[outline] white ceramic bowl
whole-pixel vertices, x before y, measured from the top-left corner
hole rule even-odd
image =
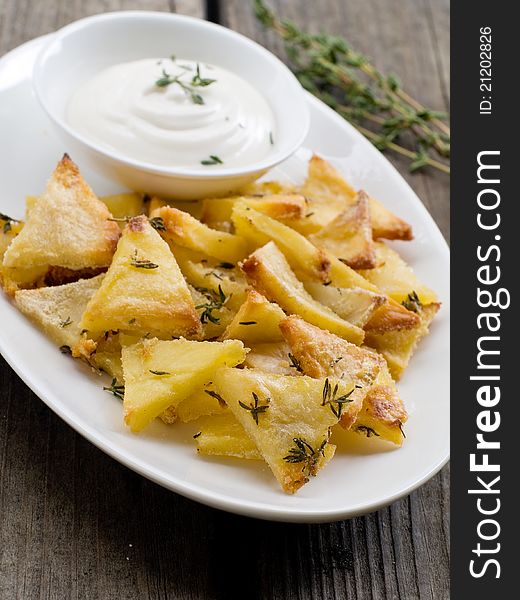
[[[77,161],[84,163],[133,189],[178,199],[199,198],[225,194],[253,180],[294,153],[304,140],[309,128],[309,112],[303,91],[297,80],[282,62],[264,48],[247,38],[221,26],[194,18],[159,12],[128,11],[102,14],[77,21],[56,32],[40,53],[34,67],[33,80],[36,96],[66,144],[65,150]],[[68,101],[78,86],[101,70],[114,64],[145,58],[169,56],[173,54],[197,61],[213,63],[230,70],[246,80],[262,93],[269,103],[276,119],[276,145],[266,158],[239,168],[214,166],[208,174],[186,168],[160,166],[132,159],[121,153],[109,150],[77,133],[66,121],[65,114]]]

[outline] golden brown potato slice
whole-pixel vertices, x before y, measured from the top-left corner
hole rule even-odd
[[[222,261],[217,261],[177,246],[172,246],[171,248],[182,272],[188,282],[198,290],[205,294],[208,290],[214,294],[216,298],[221,298],[221,291],[225,297],[225,306],[233,311],[237,311],[245,300],[249,286],[243,273],[235,264]]]
[[[300,315],[306,320],[323,329],[327,329],[356,344],[361,344],[364,337],[363,330],[342,319],[331,310],[313,299],[296,277],[282,253],[273,242],[270,242],[249,256],[241,265],[242,268],[252,285],[269,299],[277,304],[288,313]]]
[[[275,194],[271,195],[266,195],[258,197],[251,196],[241,198],[245,203],[252,208],[272,218],[289,224],[294,221],[304,218],[307,211],[307,200],[300,194]]]
[[[359,191],[354,202],[348,206],[318,232],[309,236],[310,241],[318,247],[326,249],[343,262],[355,269],[372,269],[376,264],[376,260],[371,226],[368,196],[364,191]]]
[[[351,428],[366,435],[375,435],[400,446],[403,438],[402,425],[406,420],[407,414],[394,382],[390,375],[384,358],[371,350],[357,347],[334,335],[313,326],[296,317],[292,316],[282,321],[280,327],[285,338],[289,345],[295,362],[303,373],[314,378],[334,377],[350,379],[358,387],[351,395],[362,402],[362,409],[353,420],[350,414],[343,415],[340,424],[346,429]]]
[[[248,436],[242,425],[238,422],[231,411],[227,410],[221,414],[212,417],[204,418],[199,421],[199,431],[194,437],[197,443],[197,452],[203,455],[212,456],[220,456],[258,460],[263,460],[261,455],[252,439]]]
[[[406,222],[395,215],[376,199],[370,197],[370,206],[372,230],[372,235],[375,240],[382,238],[393,240],[399,240],[408,241],[413,239],[413,234],[411,225]]]
[[[353,389],[353,384],[343,380],[318,380],[303,376],[297,377],[270,374],[248,369],[219,369],[214,378],[215,386],[236,418],[244,428],[255,444],[285,492],[294,493],[319,471],[332,456],[335,448],[329,443],[330,427],[337,423],[339,412],[357,414],[361,406],[359,402],[351,401],[349,396]]]
[[[134,432],[138,432],[169,407],[176,409],[181,402],[210,382],[217,368],[224,366],[234,366],[243,362],[246,352],[241,342],[236,340],[223,342],[199,342],[182,339],[178,340],[162,341],[155,338],[142,340],[130,346],[123,345],[122,356],[125,389],[124,396],[124,404],[125,422]]]
[[[141,194],[131,193],[121,193],[123,194],[118,194],[100,197],[100,199],[107,207],[109,211],[114,218],[123,220],[119,224],[121,229],[123,229],[125,225],[124,220],[141,214],[145,214],[145,204],[143,196]]]
[[[320,157],[315,155],[309,160],[307,180],[299,191],[310,200],[310,205],[315,211],[314,219],[319,219],[322,226],[327,224],[349,205],[352,204],[356,195],[356,191],[332,165]],[[382,238],[408,240],[413,238],[411,226],[388,210],[376,199],[370,197],[370,208],[372,231],[374,239]]]
[[[368,322],[375,310],[387,301],[385,296],[368,290],[356,287],[348,288],[341,288],[330,285],[324,285],[315,281],[309,280],[303,280],[304,286],[314,299],[328,307],[341,317],[346,320],[359,327],[363,327]]]
[[[202,326],[185,280],[167,244],[159,235],[144,215],[131,219],[124,230],[112,263],[100,288],[89,302],[81,322],[81,328],[88,330],[89,336],[94,339],[109,330],[168,338],[183,336],[196,336],[202,334]]]
[[[264,214],[253,209],[241,200],[235,204],[233,209],[232,218],[237,234],[248,240],[252,247],[257,248],[271,241],[275,241],[277,245],[284,254],[287,260],[292,267],[306,273],[311,277],[324,282],[329,279],[330,261],[326,253],[315,246],[301,234],[280,222]],[[356,277],[363,278],[354,273]]]
[[[227,327],[221,339],[239,339],[249,344],[254,344],[280,341],[282,338],[279,326],[280,321],[285,317],[285,313],[277,304],[269,302],[265,297],[254,290],[249,290],[247,296],[246,300]]]
[[[90,279],[82,279],[76,282],[58,286],[29,290],[20,290],[15,293],[14,300],[16,307],[32,321],[55,343],[65,351],[70,352],[82,339],[82,333],[81,317],[87,305],[94,293],[98,290],[102,283],[104,275],[100,275]]]
[[[387,297],[387,302],[376,309],[364,326],[365,332],[383,333],[389,331],[394,331],[411,330],[417,327],[420,323],[420,319],[416,312],[409,310],[404,306]]]
[[[296,376],[302,374],[297,363],[292,356],[290,346],[281,340],[280,342],[253,344],[244,362],[245,367],[257,369],[265,372],[283,375],[289,375]]]
[[[22,269],[47,266],[57,266],[75,270],[97,267],[105,267],[110,264],[120,235],[118,224],[110,220],[112,215],[82,178],[78,168],[65,154],[49,181],[45,192],[34,205],[22,230],[16,237],[5,252],[3,263],[5,267]]]
[[[378,293],[377,287],[329,252],[318,248],[298,232],[283,224],[253,209],[241,201],[236,203],[233,209],[232,218],[238,232],[254,246],[258,247],[272,240],[283,253],[289,264],[298,276],[306,281],[315,280],[322,283],[326,286],[330,285],[340,288],[359,288]],[[391,324],[395,327],[405,327],[410,321],[416,325],[417,320],[414,314],[402,307],[392,310],[389,315],[385,316],[387,312],[384,305],[377,310],[385,317],[387,325]]]
[[[309,209],[314,212],[313,219],[317,220],[322,227],[328,224],[341,212],[350,205],[356,194],[355,190],[332,165],[315,154],[309,162],[307,178],[299,191],[310,201]]]
[[[395,330],[379,333],[367,331],[365,342],[369,346],[374,348],[384,356],[387,362],[391,374],[394,379],[399,380],[404,372],[420,340],[428,334],[430,324],[440,307],[440,303],[432,303],[418,308],[419,324],[413,328],[408,330]]]
[[[255,181],[241,188],[241,195],[246,196],[259,196],[279,194],[292,194],[297,193],[295,186],[287,182],[275,181]]]
[[[420,303],[424,305],[436,302],[438,301],[436,294],[419,280],[411,268],[399,255],[395,250],[383,243],[376,243],[377,267],[366,271],[361,271],[362,275],[375,285],[383,292],[399,303],[405,303],[405,307],[410,301],[409,296],[415,293],[418,298]]]
[[[395,383],[390,374],[387,364],[385,363],[375,380],[373,385],[369,388],[363,400],[363,406],[351,428],[358,433],[370,437],[375,436],[400,446],[405,438],[403,426],[408,417],[406,410],[397,390]],[[342,421],[341,425],[347,429],[351,425]]]
[[[244,258],[247,253],[247,244],[241,237],[228,233],[211,229],[187,213],[167,205],[151,212],[151,218],[160,224],[158,230],[164,239],[170,243],[203,253],[222,261],[236,262]]]
[[[210,198],[202,201],[201,221],[209,227],[213,229],[225,232],[231,232],[233,228],[231,220],[231,215],[234,203],[238,200],[238,196],[229,196],[231,197],[219,198]]]

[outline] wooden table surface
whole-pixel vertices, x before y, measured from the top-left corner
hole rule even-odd
[[[63,423],[31,392],[0,358],[0,600],[48,598],[57,599],[257,599],[448,599],[449,595],[449,472],[447,467],[413,494],[378,512],[365,517],[324,525],[293,525],[256,521],[207,508],[162,489],[110,459]],[[346,36],[354,46],[367,53],[381,70],[397,73],[410,93],[434,109],[447,110],[449,102],[449,0],[279,0],[270,2],[280,14],[313,31],[322,30]],[[0,55],[22,43],[85,16],[109,10],[132,9],[163,10],[204,17],[206,8],[199,0],[0,0]],[[449,182],[446,175],[431,173],[409,176],[404,162],[396,161],[396,166],[415,189],[445,235],[449,235]],[[209,16],[253,38],[283,57],[282,47],[272,34],[265,33],[255,22],[249,0],[220,0],[210,5]]]

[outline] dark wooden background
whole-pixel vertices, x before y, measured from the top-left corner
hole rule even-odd
[[[0,357],[0,600],[50,598],[58,600],[79,599],[261,599],[443,600],[449,598],[449,467],[408,497],[366,517],[324,525],[290,525],[257,521],[220,512],[184,499],[144,479],[110,459],[66,426],[26,387]],[[353,45],[368,54],[381,70],[397,72],[409,92],[434,109],[447,110],[449,102],[449,0],[272,0],[271,5],[306,28],[345,35]],[[53,30],[83,16],[110,10],[135,9],[174,11],[203,17],[208,13],[200,0],[0,0],[0,55],[30,39]],[[404,162],[393,161],[420,196],[448,240],[449,232],[449,181],[445,175],[432,173],[409,176]],[[262,31],[255,22],[249,0],[222,0],[210,3],[209,16],[253,38],[283,57],[282,47],[273,36]]]

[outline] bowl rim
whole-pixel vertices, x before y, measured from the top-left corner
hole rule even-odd
[[[34,65],[32,82],[36,98],[43,109],[52,122],[77,141],[107,158],[126,166],[164,176],[189,179],[196,178],[208,180],[250,175],[267,171],[286,159],[302,146],[310,126],[310,113],[303,88],[296,77],[284,63],[271,52],[255,41],[235,31],[221,25],[191,16],[155,11],[129,10],[127,11],[113,11],[90,16],[76,20],[52,33],[37,57]],[[207,173],[200,170],[183,167],[167,167],[132,158],[88,139],[76,131],[62,118],[49,108],[44,98],[44,85],[42,81],[43,66],[51,51],[62,40],[87,26],[101,22],[129,19],[144,19],[168,20],[193,24],[202,29],[217,31],[238,43],[247,45],[263,56],[275,68],[282,73],[292,88],[301,92],[300,105],[304,119],[294,129],[295,133],[293,142],[286,151],[270,153],[267,157],[254,163],[237,167],[223,167],[219,165]]]

